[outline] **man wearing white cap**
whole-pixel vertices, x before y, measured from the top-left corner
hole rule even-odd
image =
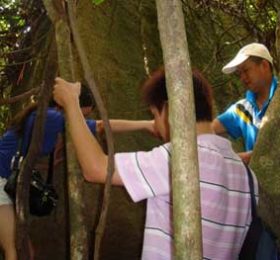
[[[257,43],[252,43],[243,47],[229,63],[223,67],[222,72],[228,74],[235,72],[239,77],[241,82],[244,84],[247,90],[245,98],[230,106],[225,112],[221,114],[214,120],[212,124],[214,131],[218,134],[228,133],[231,137],[236,138],[242,137],[244,139],[245,149],[246,152],[239,154],[243,161],[248,163],[255,143],[262,119],[273,96],[277,87],[277,78],[273,75],[272,58],[267,48],[263,44]]]

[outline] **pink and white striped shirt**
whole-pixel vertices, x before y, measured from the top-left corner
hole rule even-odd
[[[215,135],[207,134],[198,136],[198,148],[200,179],[202,222],[203,252],[203,259],[237,259],[243,242],[249,226],[251,222],[251,204],[246,169],[237,154],[232,149],[231,144],[228,140]],[[147,199],[147,208],[142,255],[142,259],[158,260],[165,259],[173,259],[173,253],[172,209],[170,178],[170,143],[158,147],[148,152],[143,152],[121,153],[116,154],[116,162],[119,173],[127,190],[134,202]],[[255,186],[255,191],[258,191],[256,179],[254,176]]]

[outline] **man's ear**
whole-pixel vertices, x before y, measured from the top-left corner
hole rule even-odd
[[[263,59],[262,63],[263,67],[267,70],[270,70],[270,65],[269,61],[268,61],[264,59]]]

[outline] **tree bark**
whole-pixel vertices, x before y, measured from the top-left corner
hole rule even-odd
[[[277,18],[277,23],[275,31],[275,37],[276,35],[275,44],[276,54],[276,58],[278,62],[277,63],[278,65],[280,58],[280,4],[277,5],[279,5],[278,9]],[[279,66],[277,66],[278,69],[279,70],[275,72],[278,74],[279,74],[280,70]]]
[[[16,96],[15,96],[8,98],[0,98],[0,106],[9,104],[13,104],[21,100],[26,99],[35,94],[38,94],[39,90],[39,87],[35,87],[37,88],[33,88],[23,93]]]
[[[280,119],[280,93],[278,88],[263,120],[263,124],[258,135],[257,141],[253,152],[250,164],[258,179],[260,191],[259,210],[260,214],[276,234],[279,239],[280,236],[280,206],[279,202],[280,198],[280,163],[278,151],[280,146],[280,135],[279,131]]]
[[[88,259],[88,232],[84,216],[85,205],[83,195],[83,190],[84,180],[82,176],[81,170],[76,157],[74,146],[71,140],[67,125],[65,122],[65,132],[66,138],[64,139],[66,144],[66,166],[67,164],[66,177],[67,183],[69,207],[70,241],[70,259],[79,260],[83,260]],[[61,1],[60,2],[45,0],[45,5],[49,15],[54,25],[56,38],[58,56],[58,60],[60,76],[69,81],[75,81],[74,59],[71,41],[71,33],[67,21],[67,16]]]
[[[94,259],[96,260],[100,259],[101,244],[105,229],[108,210],[110,198],[111,186],[111,182],[114,171],[114,149],[113,138],[111,128],[109,123],[108,114],[100,94],[96,85],[94,77],[86,54],[85,49],[80,36],[80,32],[78,30],[76,20],[76,8],[75,4],[73,0],[68,0],[69,19],[74,41],[80,58],[84,73],[84,76],[89,85],[90,89],[92,92],[102,119],[104,123],[104,128],[107,142],[108,152],[108,163],[106,180],[104,190],[104,195],[100,217],[96,231],[95,243],[94,252]]]
[[[279,155],[280,139],[279,124],[280,126],[280,98],[279,84],[272,101],[269,106],[263,119],[262,118],[262,123],[255,147],[254,148],[250,164],[256,175],[259,182],[260,191],[259,212],[265,221],[272,229],[279,239],[280,237],[280,206],[279,202],[280,198],[280,164]],[[278,60],[280,57],[279,55],[280,51],[280,19],[278,19],[278,25],[276,29],[276,48],[278,55]]]
[[[171,129],[172,159],[173,218],[174,230],[175,252],[175,259],[202,259],[201,219],[200,206],[200,199],[199,178],[196,135],[196,123],[194,109],[194,101],[191,68],[183,14],[180,0],[157,0],[158,21],[161,41],[163,50],[164,59],[169,100],[169,121]]]
[[[57,72],[56,53],[55,43],[53,40],[49,49],[49,53],[45,69],[44,76],[44,83],[41,88],[38,101],[38,105],[36,117],[33,128],[30,143],[29,149],[20,171],[17,182],[16,201],[16,227],[17,233],[16,242],[16,246],[18,254],[18,258],[24,260],[30,260],[30,253],[28,243],[29,237],[28,233],[29,225],[28,221],[29,211],[29,196],[30,182],[32,170],[34,166],[39,155],[44,136],[44,132],[45,112],[47,108],[49,100],[52,94],[51,87],[53,84],[54,77]]]

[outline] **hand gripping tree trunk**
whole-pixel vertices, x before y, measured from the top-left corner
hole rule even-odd
[[[175,247],[175,259],[202,259],[201,219],[200,206],[199,174],[198,167],[196,133],[196,123],[194,109],[194,103],[192,79],[192,75],[182,8],[180,0],[156,0],[157,8],[159,29],[164,58],[167,85],[169,100],[169,121],[171,129],[172,159],[173,219]]]

